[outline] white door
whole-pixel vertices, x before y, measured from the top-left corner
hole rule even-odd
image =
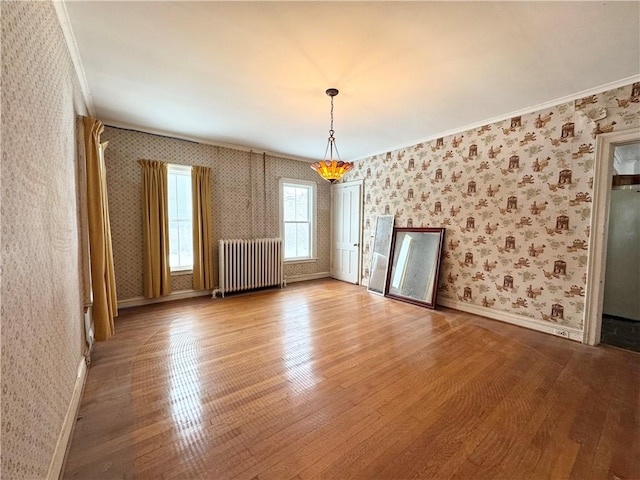
[[[359,284],[360,247],[362,187],[362,182],[348,182],[343,184],[336,184],[332,186],[332,268],[331,274],[333,278],[355,284]]]

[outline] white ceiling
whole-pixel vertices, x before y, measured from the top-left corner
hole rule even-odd
[[[240,2],[66,1],[65,5],[97,116],[106,123],[225,144],[230,144],[306,159],[322,158],[328,133],[330,100],[324,93],[329,86],[341,90],[334,102],[336,142],[343,160],[351,160],[412,144],[470,125],[640,74],[640,2]]]

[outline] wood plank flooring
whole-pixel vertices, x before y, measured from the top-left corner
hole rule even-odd
[[[207,297],[122,310],[116,324],[116,337],[96,345],[64,477],[70,479],[386,479],[640,479],[640,355],[608,347],[589,347],[552,336],[447,309],[432,311],[367,293],[364,288],[331,280],[297,283],[286,288],[212,300]]]

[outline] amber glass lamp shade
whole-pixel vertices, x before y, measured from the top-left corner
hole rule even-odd
[[[352,169],[354,165],[352,163],[333,160],[324,160],[310,164],[311,168],[315,170],[321,177],[330,182],[333,183],[338,180],[347,172]]]

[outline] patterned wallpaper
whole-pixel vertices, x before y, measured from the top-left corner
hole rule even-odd
[[[18,2],[2,1],[1,7],[2,77],[2,159],[1,222],[2,274],[1,421],[2,456],[1,477],[9,479],[32,479],[46,476],[73,391],[81,355],[83,318],[76,189],[76,113],[85,114],[76,77],[54,8],[50,2]]]
[[[595,153],[595,139],[598,134],[640,126],[640,82],[529,114],[446,137],[385,153],[359,161],[345,180],[363,178],[365,183],[364,249],[362,280],[367,284],[371,259],[371,237],[377,214],[394,214],[396,226],[416,226],[447,227],[438,297],[522,315],[541,321],[582,329]]]
[[[141,214],[140,191],[141,177],[137,159],[160,160],[176,164],[209,166],[212,170],[212,206],[215,265],[217,270],[217,244],[219,239],[279,237],[279,178],[284,177],[313,181],[318,184],[318,259],[316,263],[293,264],[285,266],[285,275],[289,276],[330,271],[330,185],[324,181],[304,162],[269,156],[241,151],[112,127],[106,127],[101,139],[110,141],[105,153],[118,301],[143,296],[143,266],[142,262],[143,236],[140,221]],[[172,276],[172,291],[192,289],[191,275]]]
[[[640,122],[640,85],[632,85],[536,113],[366,159],[346,179],[365,178],[365,239],[369,239],[375,214],[395,212],[398,225],[442,225],[448,228],[440,296],[581,328],[595,140],[597,133],[628,128]],[[45,478],[72,393],[82,346],[82,282],[77,211],[76,170],[76,115],[85,113],[73,68],[53,6],[48,2],[0,1],[2,57],[2,106],[1,275],[1,476],[6,479]],[[260,155],[107,127],[103,138],[110,141],[107,159],[118,290],[122,299],[142,295],[140,211],[138,158],[152,158],[176,163],[210,165],[214,174],[214,238],[278,235],[277,179],[283,176],[318,181],[319,263],[287,266],[287,275],[329,271],[330,189],[305,163],[267,156],[264,166]],[[175,290],[190,288],[190,277],[175,277]],[[365,246],[363,279],[366,283],[370,255]]]

